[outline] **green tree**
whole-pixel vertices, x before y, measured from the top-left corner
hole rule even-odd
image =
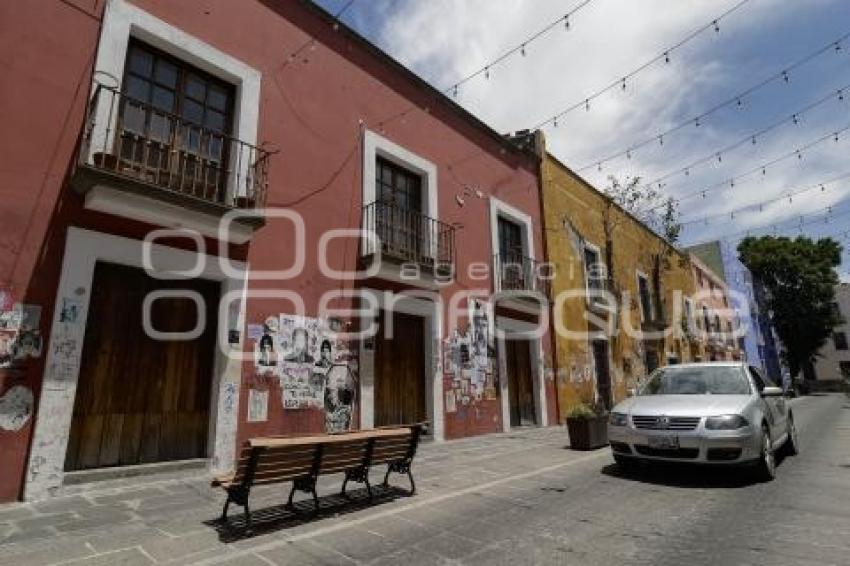
[[[748,237],[741,241],[738,247],[741,261],[764,286],[768,292],[767,305],[772,312],[776,331],[785,346],[784,356],[793,376],[813,362],[817,354],[841,319],[832,306],[835,299],[835,288],[839,280],[835,269],[841,262],[841,246],[834,240],[826,238],[815,241],[803,236],[796,238],[766,236],[761,238]]]

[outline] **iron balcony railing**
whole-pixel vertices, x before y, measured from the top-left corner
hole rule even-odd
[[[260,208],[264,206],[268,187],[268,163],[271,152],[232,137],[214,129],[207,128],[133,98],[112,87],[98,85],[87,109],[86,122],[78,158],[78,165],[86,166],[177,193],[232,208]]]
[[[500,254],[494,256],[495,275],[498,286],[496,291],[516,291],[540,293],[548,297],[550,288],[550,279],[548,269],[540,262],[520,254]]]
[[[418,211],[377,201],[364,206],[362,211],[363,229],[368,232],[373,232],[376,238],[364,238],[363,256],[375,255],[378,245],[382,255],[404,262],[414,262],[420,265],[437,269],[449,269],[453,267],[455,254],[455,227],[425,215]]]

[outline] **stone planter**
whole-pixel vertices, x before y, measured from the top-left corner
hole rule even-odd
[[[602,447],[608,445],[607,428],[607,423],[608,419],[607,414],[590,418],[585,418],[571,417],[567,418],[567,425],[570,442],[570,448],[576,450],[590,450]]]

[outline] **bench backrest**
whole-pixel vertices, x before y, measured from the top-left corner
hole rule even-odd
[[[232,483],[237,484],[258,485],[289,481],[306,476],[340,472],[365,465],[384,464],[398,460],[412,458],[415,454],[422,428],[417,425],[409,427],[386,428],[335,435],[322,435],[306,437],[270,437],[251,439],[242,449]]]

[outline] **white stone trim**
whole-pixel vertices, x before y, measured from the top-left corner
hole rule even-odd
[[[120,82],[123,76],[130,37],[138,39],[235,86],[236,92],[234,111],[233,138],[257,146],[257,139],[261,82],[262,75],[260,71],[124,0],[109,0],[104,12],[100,42],[95,63],[95,72],[108,74]],[[110,112],[109,100],[101,100],[95,113],[95,122],[99,124],[112,120],[109,131],[114,133],[118,117],[116,112]],[[92,153],[100,147],[111,146],[111,140],[105,138],[105,128],[95,128],[91,146]],[[247,171],[248,163],[243,163],[242,167]],[[231,163],[231,170],[235,169],[235,163]]]
[[[440,360],[440,347],[442,343],[442,328],[441,303],[416,297],[394,295],[392,308],[397,312],[419,316],[425,319],[425,343],[423,348],[427,391],[427,410],[434,441],[443,441],[445,436],[443,397],[443,378]],[[360,429],[374,428],[374,397],[375,353],[374,344],[381,336],[376,336],[372,339],[373,349],[368,351],[365,346],[366,340],[360,340]],[[362,291],[371,295],[379,309],[385,309],[387,305],[386,296],[383,291],[367,289]],[[364,325],[371,321],[363,321]]]
[[[35,500],[50,496],[63,484],[65,458],[69,437],[86,327],[86,321],[96,261],[105,261],[143,268],[143,241],[70,227],[68,231],[59,285],[57,291],[42,388],[25,483],[24,499]],[[235,458],[239,392],[241,381],[241,362],[221,350],[217,343],[212,384],[208,450],[211,472],[231,471]],[[231,293],[242,297],[239,316],[239,325],[244,319],[245,297],[247,281],[247,267],[240,262],[245,277],[240,279],[229,278],[220,268],[216,257],[203,255],[206,260],[199,277],[222,282],[221,297]],[[152,243],[150,256],[159,272],[178,272],[188,265],[195,265],[199,254]],[[56,344],[66,337],[78,345],[63,375],[55,371],[60,358],[54,350]],[[76,324],[59,323],[63,298],[75,299],[80,304]],[[219,333],[227,331],[226,321],[219,321]]]
[[[545,381],[543,344],[541,338],[534,338],[529,340],[530,356],[533,390],[535,402],[535,414],[536,426],[541,427],[546,426],[548,422]],[[497,343],[499,379],[503,429],[504,433],[511,431],[510,414],[509,380],[507,374],[507,366],[505,340],[505,336],[497,334]],[[538,327],[531,323],[502,316],[496,316],[496,327],[504,331],[520,333],[531,333]]]
[[[85,195],[85,208],[140,221],[148,224],[178,229],[189,229],[211,238],[220,238],[223,232],[226,236],[226,240],[239,245],[250,241],[254,233],[253,229],[243,224],[231,222],[227,231],[220,231],[220,218],[184,207],[139,195],[104,186],[96,185]]]

